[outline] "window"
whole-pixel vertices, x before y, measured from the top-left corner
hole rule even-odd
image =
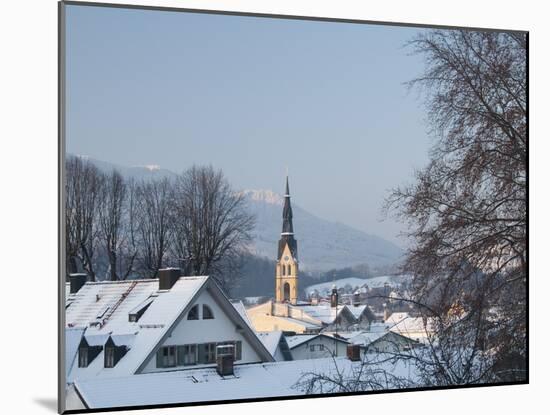
[[[198,363],[203,364],[215,363],[216,359],[216,343],[206,343],[198,345]]]
[[[88,350],[86,347],[83,347],[79,348],[79,362],[78,367],[87,367],[88,365]]]
[[[165,346],[158,350],[157,357],[157,367],[165,368],[166,367],[172,367],[176,366],[176,346]]]
[[[188,345],[177,346],[177,362],[178,366],[184,366],[193,365],[197,364],[197,345],[193,344]]]
[[[145,312],[153,302],[154,298],[150,298],[143,302],[134,308],[129,312],[129,322],[138,322],[139,320]]]
[[[286,269],[285,265],[281,265],[282,270],[282,274],[283,276],[287,275],[285,273]]]
[[[213,313],[211,309],[208,305],[204,305],[203,303],[203,313],[202,318],[205,319],[214,319],[214,317]]]
[[[103,350],[103,346],[90,346],[84,338],[80,342],[78,349],[78,367],[88,367],[101,352]]]
[[[325,345],[322,344],[318,345],[319,352],[320,351],[324,351],[324,346]]]
[[[310,352],[314,352],[315,348],[315,346],[314,345],[310,345],[309,348]]]
[[[190,310],[188,313],[187,321],[188,320],[198,320],[199,318],[199,310],[198,305],[194,305]]]
[[[111,368],[115,366],[115,351],[114,347],[106,347],[105,350],[105,360],[104,364],[105,368]]]
[[[287,273],[288,275],[292,275],[291,269],[291,265],[290,264],[286,267],[288,267],[288,271]]]

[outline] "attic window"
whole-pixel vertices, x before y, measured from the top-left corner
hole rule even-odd
[[[80,343],[78,350],[78,367],[87,367],[99,354],[103,348],[102,346],[90,346],[87,342],[85,338],[83,338]]]
[[[152,303],[154,299],[150,298],[148,299],[137,306],[129,312],[128,319],[129,322],[137,322],[142,316]]]
[[[208,305],[203,304],[203,319],[214,319],[214,315],[211,309]]]
[[[106,368],[110,368],[114,367],[115,363],[115,351],[114,347],[106,347],[105,350],[105,366]]]
[[[78,367],[87,367],[88,365],[88,348],[86,347],[83,347],[79,348],[79,360]]]
[[[194,305],[190,310],[188,313],[187,321],[188,320],[198,320],[199,318],[199,310],[198,305]]]
[[[109,338],[105,344],[104,351],[105,351],[104,356],[104,368],[113,368],[120,360],[125,355],[128,350],[126,346],[124,345],[117,346],[114,342],[112,338]]]

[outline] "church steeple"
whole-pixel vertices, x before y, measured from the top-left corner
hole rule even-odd
[[[298,251],[297,242],[294,237],[293,220],[292,210],[291,206],[288,175],[287,174],[282,218],[283,218],[281,237],[278,244],[278,250],[276,272],[276,302],[289,302],[296,305],[298,294]]]
[[[284,197],[283,218],[283,224],[282,231],[281,235],[293,235],[294,231],[293,230],[292,215],[292,211],[290,199],[288,176],[286,178],[286,189]]]

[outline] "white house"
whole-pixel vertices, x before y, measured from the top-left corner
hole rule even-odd
[[[416,341],[424,343],[428,341],[429,337],[433,335],[434,329],[434,323],[431,318],[415,317],[406,312],[397,312],[392,314],[386,319],[385,323],[389,328],[389,330]]]
[[[232,354],[235,365],[274,361],[273,357],[249,325],[211,278],[205,276],[191,277],[180,277],[179,269],[166,269],[159,272],[159,279],[112,282],[88,282],[80,287],[76,286],[66,299],[66,370],[68,387],[77,381],[200,368],[216,367],[216,356],[223,354]]]
[[[381,324],[373,325],[372,330],[343,334],[350,343],[360,345],[362,352],[373,353],[398,353],[410,351],[413,348],[419,346],[419,342],[395,332],[388,330],[387,326]]]
[[[315,359],[346,356],[347,350],[348,342],[342,338],[321,334],[299,334],[292,336],[286,336],[286,341],[290,350],[293,360]]]

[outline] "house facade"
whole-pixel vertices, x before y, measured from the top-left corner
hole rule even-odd
[[[159,279],[115,282],[87,282],[66,298],[66,352],[65,368],[68,389],[76,381],[203,368],[216,368],[218,356],[230,355],[235,366],[244,364],[270,362],[275,360],[265,347],[248,323],[211,278],[205,276],[193,277],[181,277],[179,269],[167,269],[159,271]]]
[[[303,335],[287,336],[286,340],[291,352],[293,360],[318,359],[337,357],[345,357],[347,352],[347,347],[349,343],[346,340],[332,336],[321,334],[313,335],[301,334]]]

